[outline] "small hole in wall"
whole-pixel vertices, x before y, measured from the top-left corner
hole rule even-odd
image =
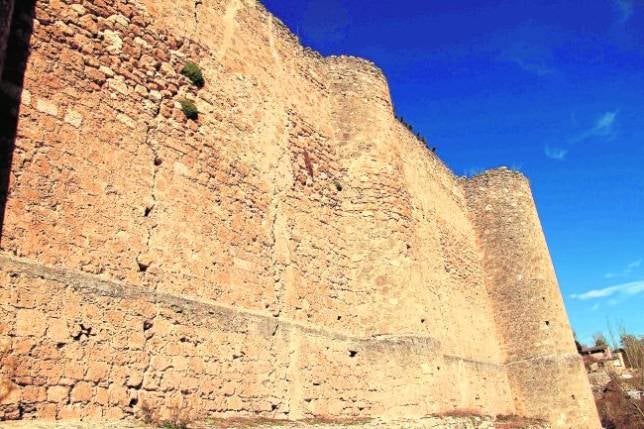
[[[149,265],[139,262],[137,262],[139,269],[140,272],[146,272],[149,267]]]
[[[146,331],[150,330],[153,326],[152,322],[148,321],[144,321],[143,326],[143,330]]]
[[[185,343],[189,342],[188,338],[185,337],[181,337],[180,340],[181,343]]]
[[[65,343],[57,343],[56,346],[57,349],[59,350],[65,347]]]
[[[152,210],[152,207],[146,207],[144,213],[144,217],[149,217],[150,214]]]
[[[154,161],[154,165],[156,166],[160,166],[163,162],[163,160],[161,158],[157,157],[155,157]]]
[[[550,321],[545,321],[546,326],[550,326]]]
[[[406,244],[406,249],[409,250],[411,249],[411,244],[407,243]]]
[[[337,191],[340,192],[343,190],[343,186],[338,182],[336,182],[335,185]]]
[[[358,354],[358,352],[353,350],[349,350],[349,355],[352,359],[354,357]]]
[[[441,369],[441,367],[439,366],[437,366],[437,370],[440,371]]]
[[[79,341],[84,337],[89,338],[92,334],[92,329],[91,327],[87,327],[83,324],[80,324],[79,327],[78,331],[75,336],[74,334],[72,337],[75,341]]]
[[[572,393],[571,398],[572,400],[576,400],[576,396],[573,394]]]
[[[138,398],[131,398],[129,402],[129,407],[131,408],[137,405],[138,403]]]
[[[342,318],[342,316],[337,316],[337,320],[340,321]]]
[[[278,409],[280,407],[276,404],[272,404],[271,406],[271,410],[274,411]]]
[[[543,296],[542,299],[545,303],[546,299],[545,296],[544,298]]]
[[[421,321],[421,324],[423,324],[425,323],[425,319],[423,319],[425,318],[421,319],[420,323]]]

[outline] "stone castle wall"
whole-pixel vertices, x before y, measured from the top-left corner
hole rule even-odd
[[[575,418],[588,428],[599,427],[579,361],[527,182],[501,170],[470,182],[456,177],[394,118],[386,77],[371,62],[349,57],[323,57],[302,47],[291,33],[259,4],[249,0],[161,1],[39,0],[36,4],[30,55],[22,90],[3,82],[4,91],[20,98],[20,113],[1,239],[2,295],[0,332],[17,368],[4,417],[121,416],[140,413],[145,406],[169,414],[173,408],[222,416],[251,415],[286,418],[425,415],[468,408],[489,415],[518,413],[551,418],[564,428]],[[207,85],[199,90],[178,72],[189,59],[201,64]],[[185,120],[177,101],[184,96],[195,101],[201,113],[198,122]],[[508,216],[507,225],[486,210],[489,203]],[[558,395],[536,393],[554,388]]]

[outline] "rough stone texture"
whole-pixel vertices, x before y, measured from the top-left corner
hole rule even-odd
[[[175,410],[188,410],[208,416],[259,415],[283,418],[324,416],[349,417],[426,415],[461,405],[456,398],[464,392],[463,385],[480,394],[487,413],[495,413],[494,391],[484,392],[487,377],[501,387],[503,367],[441,354],[440,344],[432,338],[406,335],[373,337],[348,335],[294,321],[287,321],[257,312],[200,302],[60,269],[54,269],[7,257],[0,257],[2,269],[0,304],[3,316],[3,333],[8,335],[16,364],[13,377],[18,396],[4,408],[8,416],[18,414],[23,418],[39,417],[80,418],[142,416],[143,410],[153,410],[168,419]],[[462,378],[456,384],[451,377]]]
[[[584,371],[575,355],[572,337],[529,189],[523,178],[503,170],[470,182],[456,177],[394,118],[387,82],[379,69],[367,61],[348,57],[323,57],[300,46],[295,37],[257,2],[249,0],[39,0],[37,4],[23,91],[13,94],[21,103],[1,243],[0,332],[15,368],[11,393],[3,402],[4,417],[117,418],[140,413],[145,404],[166,414],[179,407],[184,411],[226,417],[244,415],[297,419],[307,417],[418,417],[462,408],[489,415],[518,413],[551,419],[556,428],[599,428]],[[207,85],[199,90],[178,72],[188,60],[201,64]],[[201,113],[198,121],[186,121],[177,102],[182,96],[194,100]]]
[[[472,218],[477,231],[482,252],[488,288],[497,324],[506,333],[501,344],[506,358],[506,365],[518,413],[547,415],[550,421],[560,427],[590,427],[596,423],[597,417],[589,382],[582,362],[577,353],[545,239],[539,221],[528,181],[521,174],[507,170],[496,170],[476,177],[465,184]],[[548,376],[547,383],[543,382],[544,373]]]

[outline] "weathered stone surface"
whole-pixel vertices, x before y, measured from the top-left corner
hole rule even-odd
[[[37,1],[0,246],[0,328],[9,358],[16,363],[0,413],[2,418],[121,418],[140,414],[148,407],[168,416],[176,407],[189,414],[222,417],[256,415],[270,418],[341,417],[416,417],[462,409],[488,415],[517,413],[549,418],[557,428],[599,428],[587,381],[580,365],[526,178],[506,170],[493,171],[471,181],[457,177],[396,120],[383,72],[367,61],[350,57],[323,57],[300,46],[295,37],[257,2],[249,0],[211,0],[198,7],[193,0]],[[200,90],[179,73],[187,61],[198,61],[207,80]],[[185,97],[194,100],[201,113],[197,121],[187,121],[177,100]]]

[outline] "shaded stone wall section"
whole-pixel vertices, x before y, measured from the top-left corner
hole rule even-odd
[[[0,78],[2,75],[4,62],[6,55],[7,45],[9,38],[14,5],[14,0],[0,0]]]

